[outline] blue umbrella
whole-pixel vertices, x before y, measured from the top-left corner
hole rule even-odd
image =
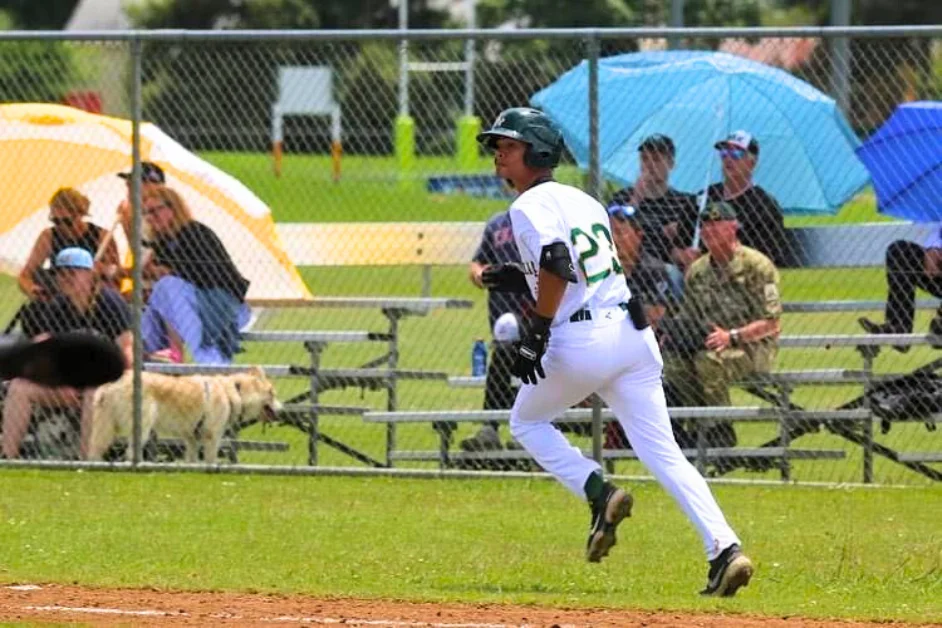
[[[676,188],[693,193],[720,179],[720,167],[713,144],[738,128],[750,132],[760,144],[760,156],[755,175],[756,182],[775,196],[784,209],[795,212],[833,213],[870,181],[867,171],[853,151],[860,143],[832,98],[782,70],[726,53],[698,51],[665,51],[624,54],[599,60],[600,159],[603,175],[625,185],[639,174],[637,148],[643,138],[656,132],[672,136],[678,151],[671,182]],[[532,104],[544,110],[561,128],[571,153],[582,168],[588,167],[588,64],[585,60],[531,98]]]
[[[883,213],[918,222],[934,222],[942,220],[942,101],[902,103],[880,128],[857,149],[857,154],[871,173],[879,210]]]

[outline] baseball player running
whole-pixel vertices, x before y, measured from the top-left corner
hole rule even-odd
[[[673,438],[661,381],[662,361],[655,337],[646,320],[639,299],[632,299],[617,258],[607,213],[600,203],[577,188],[555,182],[551,176],[564,148],[561,134],[541,111],[514,107],[501,113],[490,129],[478,135],[478,141],[494,152],[496,174],[510,183],[519,194],[510,207],[510,218],[523,264],[492,265],[481,278],[491,290],[530,291],[536,300],[535,312],[519,342],[511,372],[523,381],[511,412],[510,428],[514,438],[569,490],[590,503],[591,521],[586,551],[589,562],[599,562],[616,543],[616,527],[631,513],[633,498],[624,490],[603,479],[598,463],[585,457],[550,422],[594,391],[602,397],[617,417],[639,458],[673,496],[702,537],[710,565],[704,595],[731,596],[751,579],[754,565],[740,550],[740,541],[726,521],[702,476],[686,459]]]

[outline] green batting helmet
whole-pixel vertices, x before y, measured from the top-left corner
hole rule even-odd
[[[523,142],[528,145],[524,156],[524,164],[534,168],[553,168],[557,166],[561,156],[563,147],[562,135],[546,114],[538,110],[524,107],[506,109],[498,116],[491,128],[477,135],[477,141],[492,150],[496,147],[496,143],[499,138],[507,138]]]

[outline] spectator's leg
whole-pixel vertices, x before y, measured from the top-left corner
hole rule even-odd
[[[4,403],[2,419],[2,449],[4,457],[8,459],[18,458],[22,441],[27,432],[32,415],[34,405],[53,407],[78,407],[80,402],[78,392],[70,388],[49,388],[17,377],[10,382]]]
[[[196,304],[196,290],[193,285],[173,275],[162,278],[154,284],[148,309],[152,310],[174,332],[182,339],[197,364],[227,364],[232,361],[227,358],[214,346],[202,347],[203,330]]]
[[[515,392],[512,386],[510,370],[513,360],[513,349],[511,344],[496,341],[492,343],[486,375],[483,410],[500,410],[512,408],[515,396]],[[462,440],[459,444],[464,451],[477,451],[498,450],[503,448],[499,435],[500,423],[495,421],[484,424],[474,436]]]
[[[80,434],[80,460],[86,460],[94,416],[93,412],[94,398],[96,389],[93,388],[82,391],[81,396],[81,411]]]
[[[663,386],[669,407],[693,407],[705,405],[703,401],[703,389],[697,373],[693,360],[670,355],[664,358],[664,367]],[[675,435],[686,435],[695,440],[696,431],[698,427],[696,421],[687,421],[680,423],[671,421]],[[682,448],[685,443],[681,443]]]
[[[671,292],[677,302],[682,302],[684,290],[684,273],[676,264],[666,264],[665,267],[666,272],[670,285]]]
[[[672,401],[674,405],[687,407],[704,405],[703,400],[704,391],[693,360],[668,355],[664,360],[664,374],[663,378],[671,391]]]
[[[730,389],[731,383],[754,372],[752,355],[741,349],[728,349],[722,352],[710,351],[700,352],[695,359],[696,370],[704,391],[704,406],[731,406]],[[732,423],[728,421],[715,421],[712,428],[707,432],[707,443],[713,447],[734,447],[737,443],[737,437]]]
[[[143,351],[148,354],[157,352],[167,348],[169,344],[166,327],[155,309],[151,307],[145,307],[142,313],[141,320],[141,328]]]
[[[925,249],[916,243],[899,240],[892,243],[887,249],[886,260],[888,293],[885,316],[885,332],[890,333],[912,333],[913,321],[915,309],[916,286],[929,286],[929,279],[925,274],[924,265]]]

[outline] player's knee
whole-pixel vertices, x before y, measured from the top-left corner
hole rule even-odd
[[[523,437],[525,437],[528,432],[531,425],[526,422],[520,420],[516,415],[512,414],[509,423],[509,428],[511,435],[514,439],[519,441]]]

